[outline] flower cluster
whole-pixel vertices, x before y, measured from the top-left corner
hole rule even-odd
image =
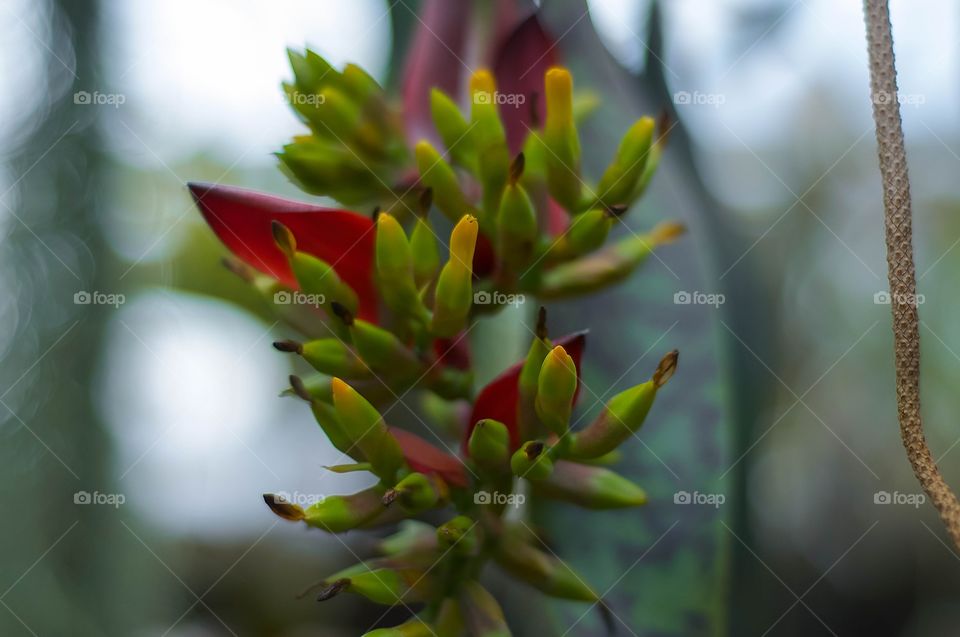
[[[478,582],[488,562],[550,596],[602,604],[600,596],[563,562],[545,550],[530,526],[503,514],[525,497],[554,499],[590,509],[634,507],[647,501],[643,489],[608,468],[618,459],[618,448],[638,432],[659,391],[676,370],[677,351],[665,355],[646,382],[616,394],[587,427],[573,428],[586,333],[550,339],[542,307],[525,357],[477,392],[467,342],[474,321],[521,294],[545,300],[591,292],[627,277],[659,245],[675,239],[683,227],[669,222],[611,243],[607,235],[651,182],[665,142],[664,127],[643,116],[626,132],[608,167],[593,185],[580,171],[579,109],[570,72],[559,66],[549,68],[531,93],[503,99],[492,72],[480,69],[470,78],[469,111],[461,111],[455,98],[435,89],[430,96],[431,116],[444,150],[422,139],[410,148],[405,137],[404,114],[369,75],[352,64],[338,71],[314,52],[290,53],[295,79],[285,87],[291,105],[311,130],[278,153],[284,171],[308,193],[329,196],[349,206],[377,206],[373,215],[321,207],[232,187],[192,184],[190,189],[206,221],[234,255],[226,261],[300,337],[274,343],[276,349],[301,357],[317,374],[291,377],[287,393],[307,402],[325,435],[347,461],[329,470],[370,472],[379,482],[357,494],[327,497],[306,508],[270,494],[263,499],[277,516],[331,533],[400,524],[398,531],[377,544],[382,555],[327,577],[318,594],[320,601],[348,591],[382,604],[423,604],[423,610],[400,627],[375,630],[369,636],[509,635],[497,601]],[[438,444],[386,423],[382,411],[410,391],[423,395]],[[505,112],[525,106],[520,134]],[[443,242],[433,224],[449,226]]]

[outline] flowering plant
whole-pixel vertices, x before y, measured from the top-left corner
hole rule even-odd
[[[550,596],[604,605],[600,596],[564,563],[540,546],[542,540],[524,521],[505,517],[507,507],[528,497],[558,500],[589,509],[633,508],[647,501],[643,489],[608,468],[618,459],[618,448],[636,434],[677,363],[677,351],[665,354],[648,381],[615,395],[591,424],[576,430],[571,427],[587,333],[549,338],[545,309],[539,311],[527,355],[476,392],[467,338],[475,322],[529,296],[543,301],[586,294],[625,279],[658,246],[672,241],[683,229],[673,221],[611,243],[607,235],[644,192],[654,174],[666,140],[666,124],[643,116],[628,130],[605,171],[594,184],[581,173],[578,121],[589,108],[575,97],[570,71],[551,62],[546,38],[535,17],[523,23],[505,45],[519,51],[531,42],[547,49],[530,68],[540,73],[525,82],[508,65],[475,72],[469,82],[469,112],[462,112],[455,97],[435,88],[429,94],[430,116],[444,151],[426,139],[406,140],[424,131],[410,105],[419,102],[407,92],[400,108],[362,68],[349,64],[339,71],[313,51],[289,53],[295,78],[284,87],[293,108],[310,130],[277,153],[284,172],[307,193],[328,196],[349,207],[375,206],[373,215],[303,203],[232,187],[192,183],[190,190],[210,227],[234,255],[225,264],[254,288],[300,338],[275,342],[276,349],[302,357],[318,374],[308,377],[291,376],[287,393],[306,401],[324,433],[345,459],[329,471],[372,473],[378,484],[356,494],[328,497],[306,508],[268,493],[264,502],[281,518],[333,533],[399,524],[399,530],[377,544],[382,555],[326,577],[318,593],[320,601],[348,591],[387,605],[423,604],[423,609],[400,626],[366,633],[378,636],[509,635],[509,629],[494,597],[478,581],[488,562]],[[381,411],[412,391],[424,396],[435,442],[386,423]],[[434,226],[442,222],[451,227],[444,243]],[[418,520],[431,511],[438,525]]]

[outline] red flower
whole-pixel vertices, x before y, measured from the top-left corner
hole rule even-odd
[[[488,418],[500,421],[506,425],[510,434],[512,448],[517,449],[520,444],[517,416],[519,401],[519,378],[523,365],[522,360],[509,368],[483,388],[478,394],[474,402],[464,441],[464,450],[476,423],[480,420]],[[562,345],[574,361],[578,372],[578,388],[574,398],[576,402],[580,387],[579,381],[582,355],[585,347],[586,331],[572,334],[553,341],[553,345]]]
[[[277,220],[289,228],[296,238],[298,249],[328,262],[341,278],[354,289],[359,299],[359,317],[373,322],[377,320],[378,297],[373,276],[375,234],[373,221],[368,217],[349,211],[322,207],[236,187],[191,182],[188,187],[206,221],[224,244],[244,262],[292,287],[298,286],[285,256],[275,244],[271,230],[271,222]]]
[[[389,431],[398,442],[411,469],[417,472],[425,474],[436,474],[453,487],[465,488],[469,482],[463,462],[455,456],[440,449],[415,434],[405,430],[390,426]]]

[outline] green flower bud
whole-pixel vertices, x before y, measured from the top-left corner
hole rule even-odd
[[[381,499],[382,489],[373,488],[350,495],[344,496],[329,496],[313,504],[305,510],[298,506],[285,501],[282,497],[270,494],[263,494],[264,501],[277,516],[290,521],[304,521],[309,525],[334,533],[344,532],[356,528],[377,517],[383,510]]]
[[[354,566],[331,576],[326,580],[330,583],[318,594],[318,601],[327,601],[342,592],[357,593],[377,603],[391,606],[400,603],[418,603],[429,601],[441,591],[435,576],[418,568],[360,568]]]
[[[537,224],[536,211],[528,194],[519,183],[524,167],[524,156],[521,152],[511,166],[510,180],[503,191],[497,218],[498,240],[498,254],[508,269],[515,272],[527,265],[531,260],[539,233]]]
[[[397,472],[406,465],[402,451],[396,440],[389,432],[379,412],[365,399],[351,387],[338,378],[332,378],[332,385],[334,409],[342,429],[362,453],[366,461],[372,465],[375,474],[388,484],[392,484],[396,478]]]
[[[358,298],[353,289],[343,281],[332,267],[324,261],[313,256],[296,250],[296,243],[293,233],[281,223],[274,221],[272,227],[274,238],[278,246],[286,255],[303,293],[315,296],[318,306],[329,307],[330,302],[338,302],[347,308],[352,312],[356,312],[358,305]]]
[[[665,147],[668,141],[669,133],[672,127],[668,113],[664,113],[658,122],[657,129],[657,138],[653,143],[650,149],[643,173],[638,181],[630,198],[635,201],[643,195],[658,167]]]
[[[602,206],[609,206],[632,203],[632,194],[635,190],[638,182],[644,172],[649,155],[655,126],[654,120],[648,116],[638,120],[628,131],[622,140],[616,156],[604,173],[597,187],[597,202]]]
[[[472,280],[472,265],[478,230],[477,218],[465,214],[451,232],[450,245],[450,255],[439,276],[435,294],[434,312],[431,331],[435,336],[448,338],[455,335],[465,327],[469,313],[473,303]]]
[[[335,302],[331,307],[333,311],[348,328],[350,337],[357,352],[364,363],[379,376],[392,381],[402,382],[420,376],[423,366],[414,353],[395,335],[389,331],[366,321],[355,318],[346,308]]]
[[[479,543],[476,531],[477,522],[466,516],[457,516],[437,528],[437,541],[439,549],[443,552],[449,549],[459,555],[469,555],[475,552]]]
[[[437,538],[436,529],[429,524],[415,520],[407,520],[402,523],[398,532],[380,541],[377,548],[382,554],[392,556],[405,556],[425,554],[434,555],[437,551]]]
[[[583,578],[562,561],[533,547],[522,538],[520,533],[507,531],[501,538],[494,555],[495,561],[509,573],[544,593],[553,597],[591,602],[597,602],[600,598],[590,587],[585,584]]]
[[[306,136],[295,138],[293,143],[284,146],[282,152],[277,155],[281,162],[281,169],[289,178],[306,192],[316,195],[329,196],[347,205],[361,205],[377,198],[392,198],[396,196],[386,185],[390,176],[388,167],[383,170],[383,174],[372,171],[370,162],[360,159],[355,152],[336,143],[316,137]]]
[[[288,49],[287,54],[294,74],[296,86],[301,92],[312,94],[318,92],[324,81],[335,82],[339,74],[325,59],[309,49],[302,55],[292,49]]]
[[[435,629],[418,618],[414,618],[396,627],[377,629],[366,633],[361,637],[438,637]]]
[[[383,90],[376,80],[360,67],[352,63],[347,63],[344,67],[342,74],[342,84],[343,90],[349,94],[352,99],[362,104],[364,102],[372,98],[384,98]]]
[[[333,446],[341,452],[358,461],[364,461],[364,457],[361,450],[355,445],[352,438],[341,425],[335,409],[329,401],[332,401],[332,391],[327,399],[323,400],[317,396],[324,392],[312,390],[297,376],[291,375],[290,380],[293,391],[298,396],[309,403],[315,419]]]
[[[553,463],[548,454],[546,445],[538,441],[529,441],[521,446],[511,457],[511,469],[514,475],[533,481],[546,479],[553,471]]]
[[[646,260],[655,247],[670,243],[684,231],[684,226],[675,222],[662,222],[649,233],[642,235],[632,235],[594,254],[566,263],[561,264],[545,272],[539,292],[540,297],[546,299],[563,298],[592,292],[624,279]]]
[[[546,318],[546,309],[540,306],[535,337],[532,342],[524,362],[518,382],[519,397],[518,412],[518,421],[521,440],[534,438],[542,434],[535,406],[540,371],[544,361],[552,346],[547,337]]]
[[[573,400],[577,386],[577,369],[573,360],[562,346],[555,346],[545,358],[538,377],[538,388],[535,402],[536,412],[542,422],[550,431],[562,437],[569,425]]]
[[[404,508],[407,513],[416,514],[438,506],[448,499],[449,491],[446,485],[441,479],[414,472],[409,474],[399,481],[394,488],[390,489],[384,494],[382,501],[385,506],[389,506],[396,501]]]
[[[647,500],[646,494],[641,488],[625,478],[605,468],[585,465],[564,461],[555,462],[553,473],[547,478],[534,483],[534,493],[541,496],[573,503],[585,508],[594,509],[611,509],[631,507],[645,504]]]
[[[376,253],[376,267],[381,293],[388,307],[400,316],[415,318],[425,322],[428,313],[420,298],[414,275],[414,265],[412,252],[405,233],[402,227],[393,216],[387,213],[382,213],[377,216]]]
[[[477,163],[476,152],[470,132],[470,126],[455,103],[441,90],[433,88],[430,95],[432,119],[453,161],[473,171],[477,170]]]
[[[603,246],[617,216],[623,212],[624,208],[602,209],[595,208],[582,213],[574,217],[568,229],[550,248],[550,256],[556,259],[565,260],[591,252]]]
[[[510,637],[511,633],[502,610],[493,596],[477,582],[472,580],[465,583],[461,595],[461,606],[464,624],[467,628],[467,633],[474,637]]]
[[[573,82],[569,71],[560,67],[555,67],[548,70],[545,77],[545,87],[547,110],[543,139],[548,152],[546,156],[547,168],[547,182],[550,193],[556,201],[569,211],[575,211],[579,208],[581,195],[580,162],[580,144],[573,118]]]
[[[434,280],[437,276],[440,266],[436,237],[426,213],[418,217],[411,234],[410,245],[412,255],[415,281],[418,288],[422,289]]]
[[[472,99],[471,118],[473,125],[471,135],[479,157],[479,176],[483,189],[483,208],[484,213],[483,226],[488,227],[487,220],[492,220],[497,213],[503,189],[508,177],[510,159],[505,132],[500,116],[496,99],[496,87],[493,75],[488,70],[482,69],[473,74],[470,81],[470,92]]]
[[[477,422],[468,441],[468,447],[470,458],[480,466],[490,471],[506,473],[510,456],[510,438],[508,429],[503,423],[490,419],[484,419]]]
[[[334,338],[326,338],[301,343],[291,340],[274,342],[274,347],[280,351],[297,353],[305,359],[313,368],[322,373],[333,376],[339,376],[352,379],[370,377],[371,373],[369,369],[348,346],[338,339]]]
[[[447,161],[426,141],[420,141],[415,148],[415,154],[421,181],[425,186],[432,189],[434,201],[439,209],[453,222],[472,209],[461,190],[456,174]]]
[[[596,458],[611,452],[636,432],[642,426],[653,403],[657,392],[675,372],[679,353],[675,349],[662,359],[651,380],[620,393],[613,397],[596,420],[583,430],[573,435],[565,452],[569,458]]]
[[[465,627],[459,601],[450,597],[442,601],[438,610],[435,620],[436,637],[462,637],[465,633]]]

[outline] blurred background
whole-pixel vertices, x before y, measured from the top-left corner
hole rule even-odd
[[[278,88],[289,75],[285,48],[308,44],[336,65],[357,61],[383,84],[395,88],[422,3],[404,0],[167,0],[5,0],[0,7],[0,235],[0,635],[354,635],[359,624],[396,623],[404,613],[339,599],[323,608],[294,596],[313,581],[369,552],[368,538],[336,539],[277,522],[259,498],[262,492],[342,493],[366,486],[362,478],[322,472],[333,452],[302,405],[278,398],[291,365],[268,345],[284,333],[239,282],[217,266],[223,249],[197,215],[184,187],[187,180],[219,181],[306,199],[278,172],[272,153],[301,129]],[[625,286],[585,302],[556,304],[559,327],[594,330],[584,374],[595,395],[645,379],[662,349],[681,349],[681,372],[627,468],[653,495],[650,507],[585,525],[575,510],[539,511],[562,553],[612,598],[618,633],[637,635],[947,635],[960,623],[960,561],[913,478],[897,432],[879,185],[860,4],[823,0],[541,0],[537,8],[579,84],[603,96],[603,107],[583,128],[586,169],[598,172],[630,120],[667,109],[679,123],[652,191],[628,222],[642,229],[665,217],[682,218],[692,232]],[[960,276],[960,112],[960,4],[946,0],[891,2],[913,189],[924,364],[924,406],[928,440],[949,482],[960,485],[955,385],[960,381],[960,331],[952,285]],[[528,591],[503,588],[508,613],[524,617],[521,635],[604,634],[598,617],[575,605],[548,606],[549,623],[525,615]],[[683,503],[680,493],[721,496],[718,506]]]

